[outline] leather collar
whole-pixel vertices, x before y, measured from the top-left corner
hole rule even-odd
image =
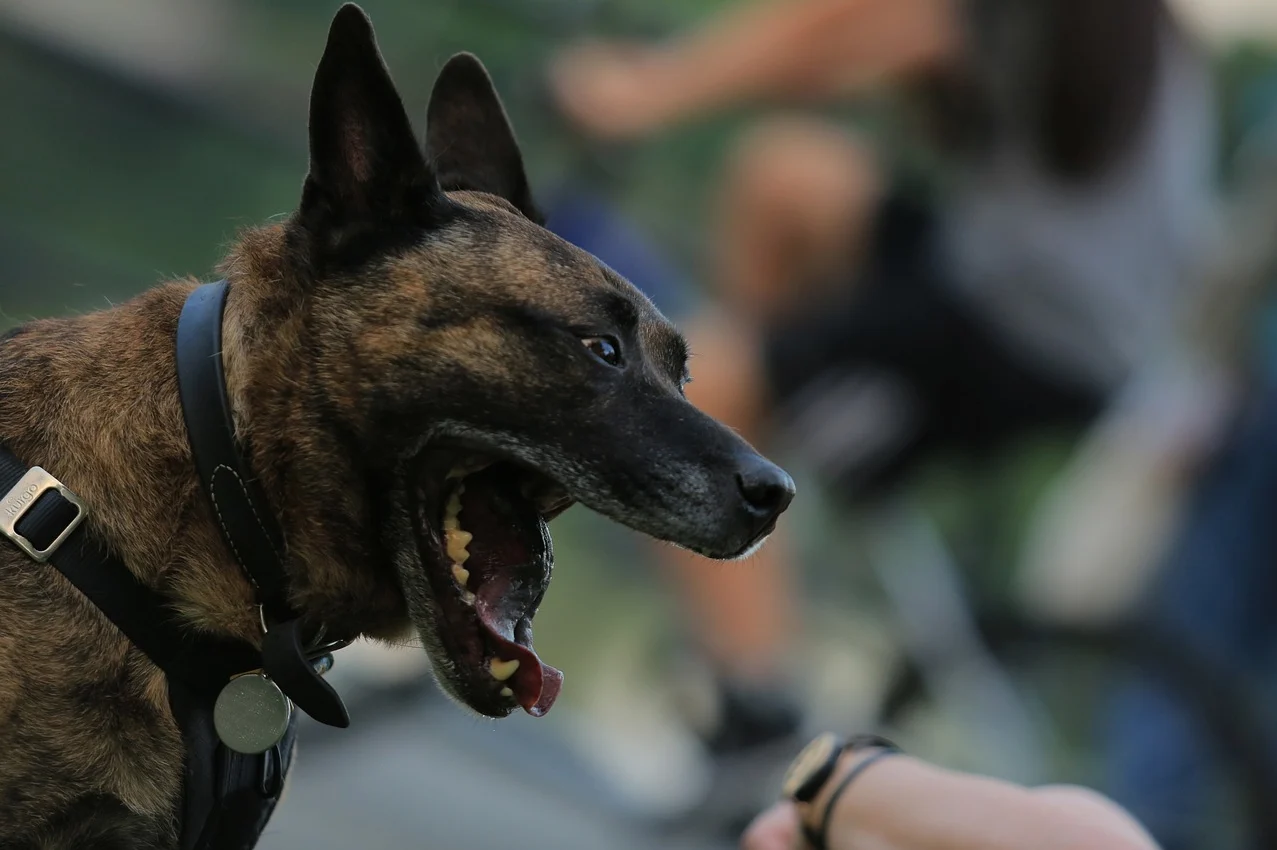
[[[332,726],[347,727],[350,719],[340,696],[320,675],[311,659],[340,648],[338,644],[320,645],[322,638],[306,640],[302,619],[287,601],[288,580],[285,565],[288,543],[235,435],[234,423],[226,386],[222,350],[222,324],[229,286],[225,280],[197,287],[187,299],[179,320],[176,345],[179,391],[191,449],[201,482],[230,551],[254,586],[264,631],[262,650],[263,670],[295,704],[314,719]]]

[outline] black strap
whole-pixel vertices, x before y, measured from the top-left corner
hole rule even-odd
[[[181,730],[186,753],[183,789],[184,793],[179,846],[182,850],[251,850],[256,844],[281,795],[285,776],[291,763],[297,728],[297,714],[293,713],[286,734],[276,746],[260,754],[248,755],[232,751],[219,741],[215,729],[211,704],[178,687],[170,689],[170,706]]]
[[[163,672],[167,679],[170,704],[185,744],[180,843],[183,850],[252,850],[277,804],[292,754],[296,731],[295,713],[281,742],[263,754],[249,755],[233,752],[218,741],[213,722],[213,703],[224,684],[235,675],[262,667],[262,657],[250,644],[196,633],[181,624],[165,598],[136,578],[118,558],[91,537],[82,521],[48,555],[48,560],[140,650]],[[18,516],[13,530],[42,555],[81,517],[81,508],[53,488],[37,494],[25,488],[2,504]],[[31,470],[11,453],[0,447],[0,496],[11,492]]]
[[[168,677],[185,682],[192,690],[212,698],[233,675],[261,667],[261,658],[254,648],[243,642],[206,635],[197,635],[181,625],[165,597],[141,582],[119,559],[89,536],[86,525],[81,523],[51,555],[49,561]],[[47,490],[17,521],[16,531],[41,550],[54,541],[76,517],[78,508],[56,491]],[[27,465],[0,447],[0,496],[9,492],[28,471]]]
[[[256,587],[267,630],[263,643],[264,670],[296,705],[317,721],[344,728],[349,725],[349,715],[340,697],[312,665],[301,638],[299,617],[287,602],[288,579],[284,566],[285,541],[274,515],[236,439],[230,404],[227,394],[222,353],[222,320],[229,289],[226,280],[197,287],[188,297],[179,320],[176,345],[179,391],[192,454],[203,485],[230,551]]]
[[[804,837],[813,850],[827,850],[828,830],[831,824],[836,805],[840,798],[853,782],[873,764],[891,755],[899,753],[899,749],[887,739],[876,736],[861,736],[848,742],[843,751],[877,747],[877,751],[869,755],[856,764],[831,792],[823,813],[819,830],[803,824]]]
[[[225,281],[199,286],[186,300],[177,329],[177,366],[180,397],[194,460],[203,486],[213,505],[216,518],[235,558],[255,585],[268,617],[281,621],[297,617],[286,602],[287,578],[283,565],[284,538],[259,484],[247,466],[235,438],[233,420],[226,389],[222,352],[222,320],[228,289]]]

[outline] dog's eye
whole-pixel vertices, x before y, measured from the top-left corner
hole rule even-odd
[[[622,359],[617,341],[609,337],[588,337],[581,340],[584,346],[597,358],[610,366],[617,367],[622,366]]]

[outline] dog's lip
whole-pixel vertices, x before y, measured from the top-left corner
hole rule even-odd
[[[495,464],[507,463],[524,471],[526,475],[536,477],[541,486],[543,492],[523,495],[535,501],[544,521],[548,523],[579,502],[571,493],[551,476],[519,457],[503,449],[489,446],[475,439],[445,437],[433,440],[418,456],[418,460],[432,452],[453,454],[460,460],[459,466],[455,466],[450,471],[454,477],[461,472],[467,475],[478,473]],[[436,498],[443,498],[436,492]]]
[[[420,458],[414,476],[420,556],[433,593],[434,630],[448,657],[445,665],[435,665],[447,678],[455,694],[476,711],[493,717],[504,717],[518,705],[536,717],[548,711],[561,688],[562,673],[540,661],[532,647],[531,622],[551,577],[552,550],[546,521],[572,504],[557,484],[524,467],[465,448],[434,446]],[[449,554],[450,544],[470,548],[458,557]],[[459,525],[458,517],[464,518],[475,536]]]

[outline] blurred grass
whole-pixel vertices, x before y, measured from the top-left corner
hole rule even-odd
[[[305,125],[308,90],[331,14],[330,3],[230,3],[236,14],[234,43],[226,45],[224,74],[233,87],[215,111],[195,93],[187,100],[0,30],[0,101],[10,119],[0,139],[0,243],[6,247],[6,272],[0,282],[0,311],[9,319],[97,307],[175,275],[206,276],[238,228],[293,209],[306,168]],[[570,8],[563,4],[449,0],[421,3],[370,0],[364,4],[376,23],[382,48],[413,119],[420,129],[433,76],[446,57],[463,48],[480,54],[505,93],[532,171],[544,184],[576,167],[553,125],[527,97],[517,97],[566,33],[560,20],[538,9]],[[676,233],[687,232],[711,174],[717,135],[711,128],[673,136],[636,156],[626,184],[646,188],[626,202]],[[662,3],[659,11],[674,23],[695,14],[697,3]]]

